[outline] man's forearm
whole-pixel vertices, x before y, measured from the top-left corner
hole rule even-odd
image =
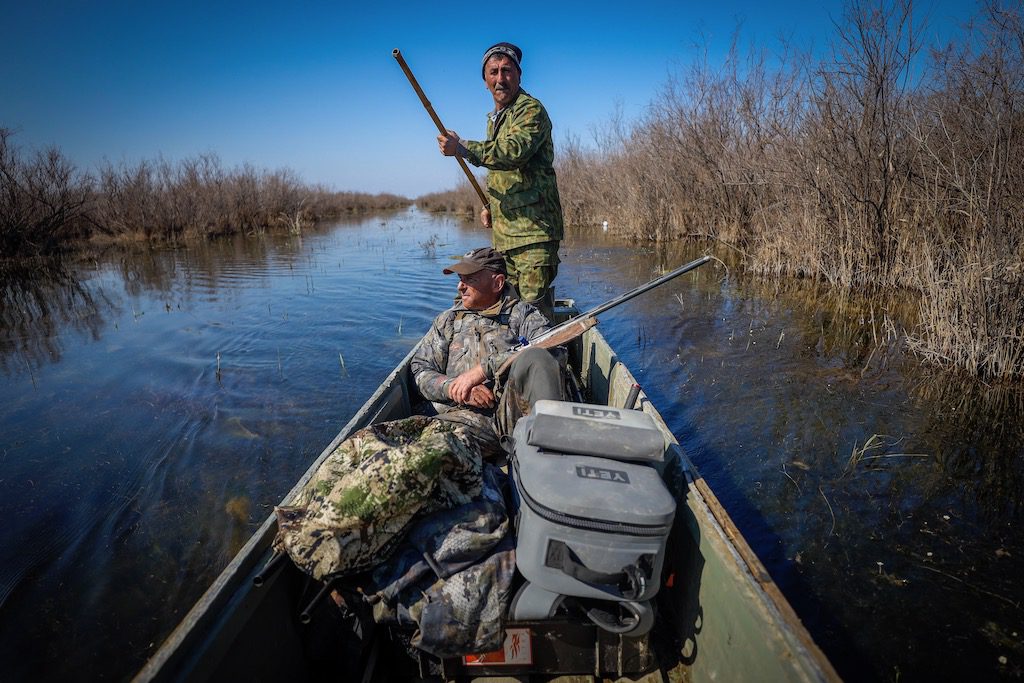
[[[520,168],[527,163],[539,147],[543,140],[539,135],[535,138],[528,136],[514,136],[493,141],[480,142],[476,141],[465,141],[464,145],[460,143],[460,154],[468,161],[476,166],[482,166],[492,170],[511,170]]]
[[[484,370],[480,364],[458,375],[447,388],[450,399],[457,403],[464,404],[468,403],[474,387],[481,385],[488,379]]]
[[[463,155],[470,163],[493,170],[511,170],[521,168],[536,154],[543,144],[550,139],[552,128],[550,121],[542,110],[517,112],[502,124],[501,130],[492,140],[482,141],[465,140],[460,142],[465,151]]]
[[[421,370],[415,374],[415,382],[420,393],[425,399],[436,402],[448,402],[451,400],[448,393],[448,389],[453,379],[442,373],[430,370]]]

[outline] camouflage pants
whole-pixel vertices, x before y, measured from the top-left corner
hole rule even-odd
[[[551,320],[553,312],[554,298],[552,283],[557,275],[560,260],[558,256],[559,241],[548,241],[506,250],[504,254],[509,281],[518,291],[522,300],[535,306]]]
[[[526,347],[515,359],[510,367],[508,376],[500,396],[498,406],[494,418],[499,436],[511,435],[517,421],[522,416],[528,414],[536,401],[542,399],[563,400],[560,367],[558,360],[546,349]]]

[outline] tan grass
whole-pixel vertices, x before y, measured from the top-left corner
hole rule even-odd
[[[644,118],[628,125],[615,116],[588,146],[575,139],[561,148],[558,175],[567,222],[577,225],[609,223],[611,230],[646,240],[697,238],[725,244],[741,257],[740,268],[762,275],[812,277],[837,286],[884,293],[915,292],[921,302],[917,326],[907,331],[911,348],[925,360],[987,378],[1021,379],[1024,375],[1024,176],[1024,37],[1020,9],[983,4],[978,18],[948,49],[922,54],[924,27],[908,0],[886,0],[881,3],[849,2],[831,40],[831,56],[816,60],[783,47],[772,67],[757,50],[743,56],[735,47],[720,66],[704,61],[670,79]]]
[[[433,213],[452,213],[471,217],[476,215],[481,208],[479,199],[475,191],[467,180],[462,180],[456,188],[451,190],[426,194],[416,198],[416,205],[423,210]]]

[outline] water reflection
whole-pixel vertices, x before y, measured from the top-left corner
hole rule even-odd
[[[740,276],[725,253],[722,266],[701,268],[678,287],[653,292],[629,304],[631,321],[608,314],[601,327],[641,382],[800,615],[848,681],[935,676],[940,678],[1006,675],[998,657],[1024,659],[1018,625],[1023,594],[1014,577],[1024,568],[1024,539],[1018,529],[1024,449],[1021,391],[927,370],[904,352],[902,329],[914,329],[916,300],[904,295],[889,303],[835,293],[804,280],[767,281]],[[693,250],[671,246],[650,255],[598,238],[573,245],[593,265],[576,272],[580,284],[599,273],[603,282],[576,296],[589,305],[605,297],[605,290],[626,288],[650,278],[650,268],[667,269],[694,257]]]
[[[0,268],[0,330],[0,367],[8,377],[26,371],[33,375],[43,364],[60,362],[62,356],[64,332],[71,331],[97,338],[109,314],[116,313],[115,304],[101,291],[96,291],[89,285],[83,272],[62,260],[39,258],[17,263],[4,263]]]
[[[458,221],[434,221],[410,212],[396,217],[325,226],[298,237],[231,239],[181,248],[106,254],[72,274],[52,269],[49,278],[12,280],[5,295],[3,357],[10,381],[0,388],[4,441],[0,446],[0,598],[0,668],[12,679],[122,678],[136,670],[267,515],[306,466],[425,330],[431,316],[452,299],[438,272],[448,250],[461,254],[488,237]],[[436,253],[428,254],[417,239],[425,220],[436,239]]]
[[[126,678],[140,666],[324,446],[450,301],[454,284],[438,273],[448,258],[488,242],[489,234],[461,221],[439,220],[413,212],[329,226],[299,236],[237,238],[182,248],[107,255],[52,278],[27,278],[5,288],[0,356],[8,381],[1,387],[0,516],[0,669],[13,679]],[[741,276],[730,254],[721,259],[601,316],[601,329],[637,377],[813,634],[848,680],[999,673],[998,656],[1021,657],[1019,622],[1024,543],[1018,532],[1024,446],[1021,392],[925,371],[904,352],[899,330],[914,326],[914,301],[879,302],[836,294],[807,281],[768,282]],[[596,234],[577,233],[564,242],[557,290],[589,308],[704,253],[698,245],[639,248]]]
[[[975,676],[980,662],[993,674],[1005,640],[992,634],[1011,634],[1019,620],[1020,591],[1011,584],[1020,564],[1009,559],[1024,549],[1014,523],[1019,504],[1023,437],[1018,392],[994,389],[976,381],[929,372],[903,354],[900,330],[914,324],[909,307],[885,309],[879,326],[876,304],[855,300],[842,303],[789,291],[780,299],[767,293],[754,296],[762,302],[782,301],[800,312],[794,321],[796,349],[809,362],[794,368],[762,352],[761,371],[782,375],[796,390],[770,386],[763,431],[747,433],[764,464],[740,474],[738,466],[728,468],[744,495],[775,539],[773,575],[797,574],[809,592],[786,591],[805,615],[824,615],[820,637],[847,679],[897,678],[901,673]],[[937,658],[921,634],[931,641],[957,643],[955,659]],[[776,306],[765,327],[783,314]],[[760,341],[777,340],[774,329]],[[936,608],[950,615],[936,620]],[[751,296],[749,286],[742,286],[743,297]],[[885,653],[868,659],[864,653]]]
[[[943,475],[972,497],[980,514],[990,523],[1013,528],[1020,523],[1023,510],[1021,496],[1024,486],[1024,390],[1018,386],[994,385],[965,381],[957,376],[936,372],[924,372],[910,389],[919,406],[927,407],[927,426],[922,430],[930,434]]]

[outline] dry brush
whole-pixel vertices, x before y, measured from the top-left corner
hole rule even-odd
[[[161,158],[130,164],[103,163],[93,174],[79,170],[55,147],[30,155],[13,146],[11,130],[0,128],[0,258],[21,258],[55,253],[75,248],[87,239],[167,241],[171,242],[232,233],[254,234],[281,227],[295,233],[316,220],[361,211],[395,209],[410,205],[409,200],[395,195],[337,192],[304,182],[289,169],[267,171],[247,164],[233,169],[225,168],[215,154],[204,154],[174,163]]]
[[[987,4],[955,44],[925,53],[921,44],[922,27],[907,0],[851,3],[836,26],[829,58],[816,60],[784,50],[770,59],[758,52],[742,55],[735,45],[725,63],[715,67],[705,60],[669,81],[644,118],[629,126],[615,118],[589,148],[574,141],[560,151],[559,180],[567,222],[576,224],[608,222],[632,235],[656,241],[692,237],[722,242],[742,254],[745,269],[766,274],[815,277],[839,286],[889,293],[908,291],[919,294],[920,320],[908,337],[913,350],[932,361],[986,378],[1024,378],[1024,176],[1020,159],[1024,157],[1024,38],[1020,11]]]

